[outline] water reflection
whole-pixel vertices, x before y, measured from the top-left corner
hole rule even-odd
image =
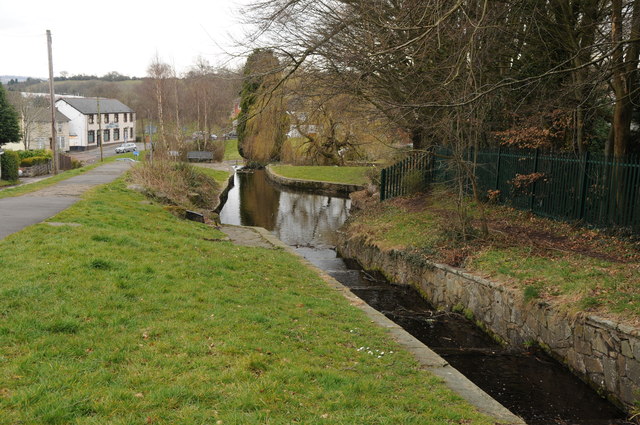
[[[273,232],[281,240],[289,246],[306,247],[329,248],[335,245],[334,240],[335,231],[347,220],[350,203],[349,199],[311,194],[278,189],[267,181],[264,171],[258,170],[251,173],[235,173],[234,185],[220,214],[221,223],[262,227]]]

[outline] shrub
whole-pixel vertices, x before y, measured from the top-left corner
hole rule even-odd
[[[21,160],[20,163],[20,167],[29,167],[41,164],[45,164],[51,160],[51,158],[50,157],[42,156],[31,156],[33,157],[28,157]]]
[[[426,187],[424,179],[424,172],[420,170],[411,170],[403,177],[402,182],[403,189],[404,189],[406,194],[412,194],[417,193],[423,191]]]
[[[149,195],[166,204],[184,207],[188,209],[200,208],[211,209],[217,200],[219,185],[214,179],[199,172],[190,164],[183,162],[153,160],[153,162],[144,162],[139,166],[132,169],[131,174],[134,182],[143,186]]]
[[[44,157],[48,159],[52,159],[52,152],[48,150],[42,149],[39,149],[35,150],[19,151],[18,153],[21,160],[28,158],[37,157]]]
[[[312,162],[307,152],[304,138],[289,138],[282,144],[281,155],[281,162],[293,165],[312,165]]]
[[[72,169],[82,168],[83,165],[81,161],[72,158],[71,163]]]
[[[12,181],[17,181],[19,176],[19,166],[20,160],[19,155],[16,151],[5,150],[3,155],[0,155],[0,166],[2,178],[3,180]]]

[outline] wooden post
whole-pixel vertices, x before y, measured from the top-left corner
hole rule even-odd
[[[57,148],[56,125],[56,119],[54,84],[52,54],[52,39],[50,30],[46,30],[47,38],[48,55],[49,77],[50,104],[51,114],[51,147],[53,154],[53,170],[54,174],[58,174],[58,155]]]

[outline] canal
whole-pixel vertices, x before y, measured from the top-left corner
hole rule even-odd
[[[347,287],[355,294],[431,348],[472,381],[514,413],[532,425],[555,424],[572,425],[607,425],[628,424],[624,413],[608,402],[556,361],[535,348],[504,349],[471,321],[457,313],[437,311],[412,287],[388,283],[381,275],[362,270],[356,262],[336,257],[335,234],[349,216],[350,200],[346,198],[317,195],[278,188],[270,183],[261,169],[253,172],[237,172],[234,177],[234,184],[220,213],[221,223],[228,224],[263,227]]]

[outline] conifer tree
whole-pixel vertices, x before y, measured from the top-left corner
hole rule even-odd
[[[20,141],[20,132],[18,114],[12,105],[8,102],[5,90],[2,84],[0,82],[0,146],[8,143]]]

